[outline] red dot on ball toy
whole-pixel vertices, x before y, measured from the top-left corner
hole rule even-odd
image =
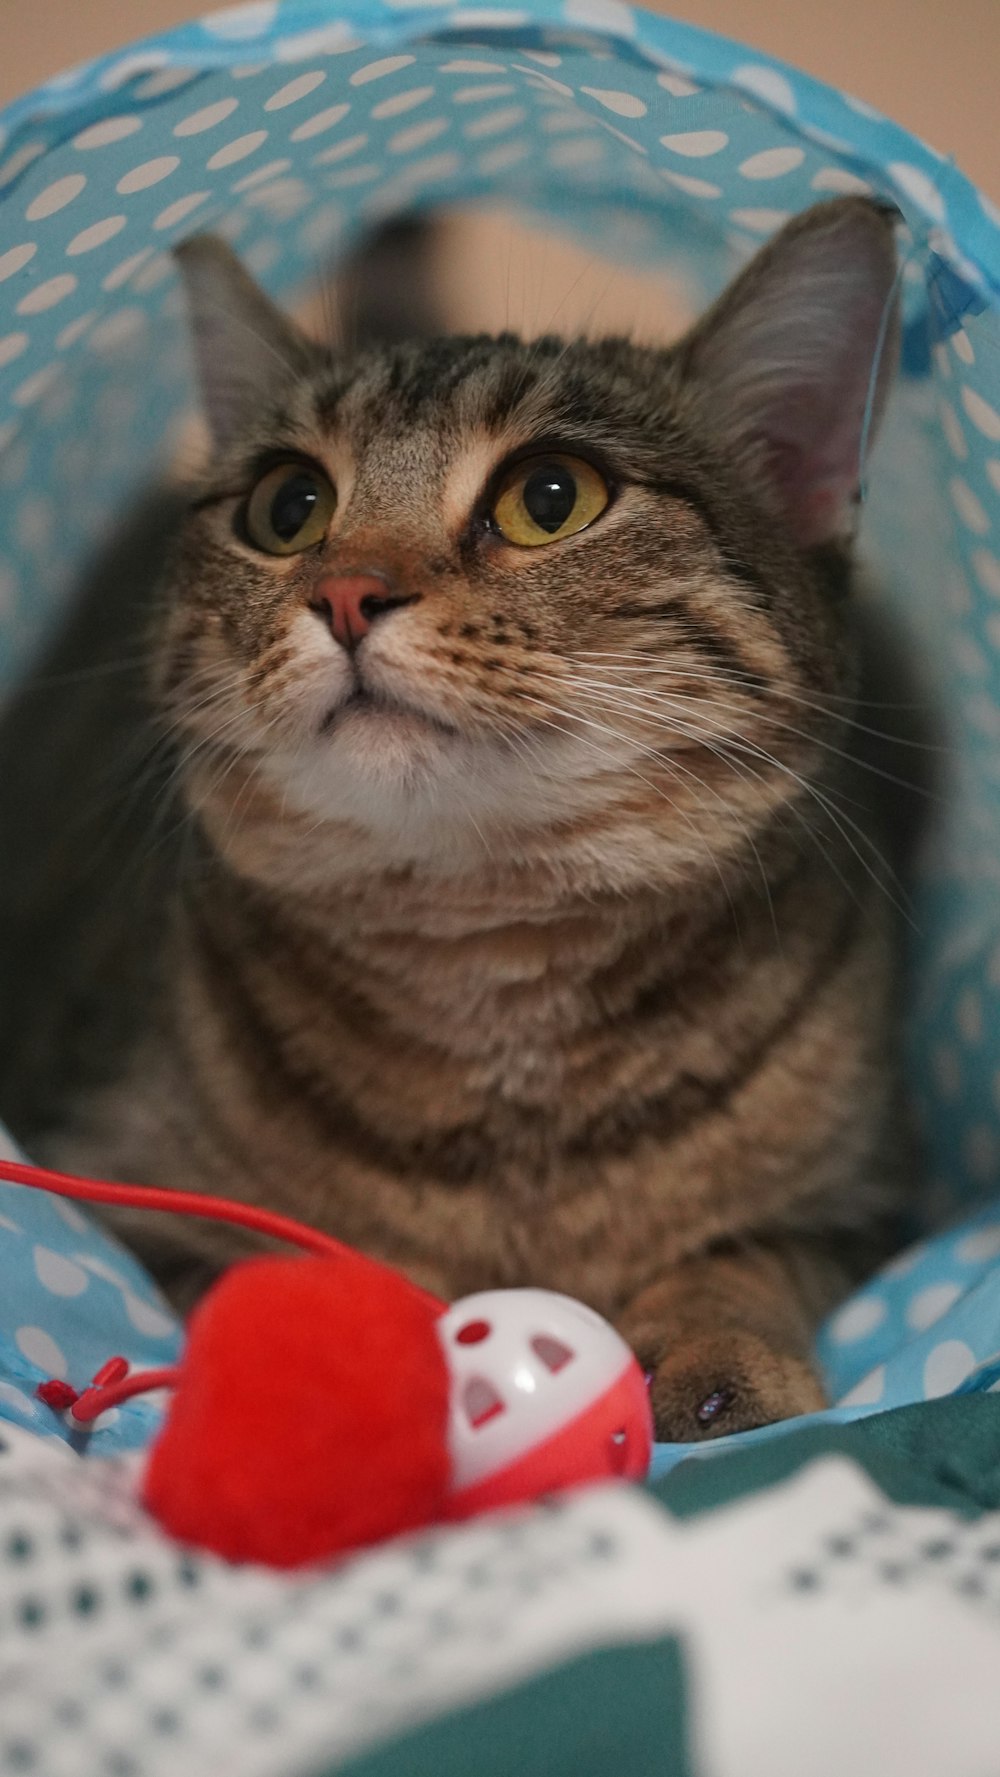
[[[143,1503],[171,1535],[230,1559],[290,1567],[323,1560],[424,1525],[441,1516],[449,1484],[447,1437],[449,1378],[432,1305],[400,1276],[359,1256],[355,1258],[259,1258],[234,1266],[200,1303],[190,1322],[188,1341],[166,1423],[149,1456],[143,1484]]]

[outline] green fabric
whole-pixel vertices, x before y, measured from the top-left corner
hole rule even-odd
[[[682,1650],[676,1637],[650,1643],[599,1650],[566,1663],[467,1708],[454,1711],[335,1768],[338,1777],[626,1777],[692,1777]],[[807,1464],[825,1456],[842,1455],[859,1464],[888,1498],[901,1505],[943,1507],[970,1518],[1000,1506],[1000,1396],[966,1395],[917,1404],[842,1425],[793,1424],[780,1436],[687,1461],[648,1489],[675,1517],[692,1517],[783,1482]],[[334,1777],[332,1767],[317,1777]]]
[[[338,1777],[695,1777],[688,1754],[683,1659],[677,1640],[667,1637],[656,1642],[601,1650],[581,1657],[496,1696],[410,1732],[335,1768]]]
[[[857,1461],[886,1495],[898,1504],[946,1507],[969,1517],[1000,1507],[1000,1396],[971,1393],[915,1404],[840,1425],[791,1425],[785,1435],[706,1457],[689,1458],[661,1480],[650,1484],[650,1490],[676,1517],[686,1517],[721,1506],[787,1479],[805,1464],[828,1455],[841,1455]]]

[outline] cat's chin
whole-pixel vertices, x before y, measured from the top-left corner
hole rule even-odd
[[[571,790],[572,778],[558,771],[554,747],[551,774],[534,761],[526,772],[523,750],[499,745],[495,737],[464,732],[420,711],[373,698],[342,700],[333,719],[316,726],[310,744],[270,751],[260,759],[259,769],[279,793],[278,806],[288,812],[367,834],[395,863],[434,859],[439,865],[468,853],[470,861],[480,861],[488,836],[543,829],[586,807],[590,799],[585,784]]]
[[[458,731],[416,710],[364,692],[352,694],[324,717],[310,745],[298,748],[293,756],[278,756],[270,761],[269,774],[279,778],[288,803],[313,816],[380,830],[407,826],[418,810],[425,821],[432,807],[450,800],[449,791],[475,773],[474,745]]]
[[[348,697],[330,709],[320,724],[320,736],[335,735],[355,740],[364,747],[411,746],[429,733],[450,741],[461,738],[459,729],[442,719],[360,686]]]

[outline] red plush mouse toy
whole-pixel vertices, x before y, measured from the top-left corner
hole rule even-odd
[[[149,1453],[142,1482],[143,1504],[172,1536],[230,1559],[290,1568],[331,1558],[390,1536],[590,1481],[644,1475],[653,1438],[647,1387],[638,1363],[620,1337],[594,1312],[567,1297],[535,1289],[484,1292],[447,1307],[390,1268],[290,1219],[202,1195],[106,1184],[3,1160],[0,1178],[77,1199],[128,1205],[231,1222],[304,1248],[309,1257],[259,1257],[235,1264],[203,1298],[190,1320],[185,1351],[177,1368],[130,1375],[124,1359],[112,1358],[81,1396],[61,1382],[41,1384],[40,1397],[84,1427],[106,1409],[150,1388],[174,1391],[165,1422]]]

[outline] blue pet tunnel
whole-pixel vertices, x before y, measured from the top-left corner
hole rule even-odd
[[[192,232],[222,232],[276,297],[291,298],[376,222],[429,205],[511,205],[630,264],[678,272],[706,300],[790,214],[831,194],[870,190],[898,205],[905,323],[902,379],[872,469],[862,538],[885,595],[902,615],[930,667],[946,724],[947,792],[918,890],[910,1060],[913,1093],[927,1135],[936,1208],[952,1225],[905,1256],[833,1316],[820,1344],[840,1415],[996,1383],[1000,1361],[1000,213],[943,157],[861,103],[740,45],[608,0],[527,0],[516,7],[258,0],[73,70],[10,106],[0,121],[0,684],[12,684],[29,665],[90,553],[174,447],[192,393],[171,246]],[[96,1342],[160,1362],[175,1333],[141,1280],[100,1232],[0,1184],[0,1414],[39,1427],[32,1389],[58,1353],[69,1373],[88,1363]],[[143,1441],[151,1419],[136,1407],[94,1436],[95,1449]]]

